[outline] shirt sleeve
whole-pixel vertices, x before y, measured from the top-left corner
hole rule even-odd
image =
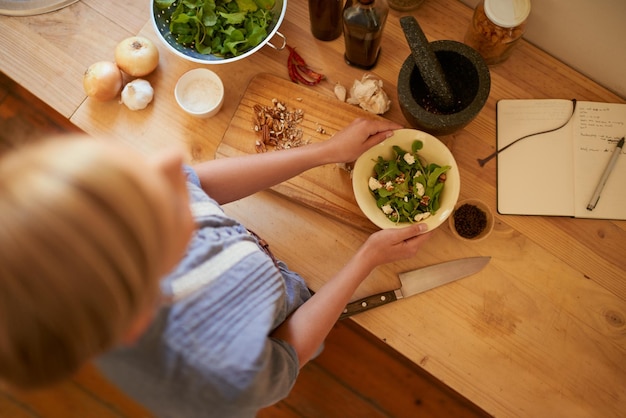
[[[249,407],[257,410],[264,407],[274,404],[287,397],[294,385],[299,371],[299,366],[296,352],[294,348],[283,340],[268,338],[265,351],[262,360],[265,364],[261,368],[249,390],[242,393],[240,400],[243,408]]]

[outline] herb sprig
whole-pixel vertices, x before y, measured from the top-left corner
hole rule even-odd
[[[200,54],[211,54],[225,58],[240,55],[246,51],[260,44],[268,36],[268,29],[274,18],[272,10],[275,0],[154,0],[157,7],[165,10],[178,1],[171,16],[169,28],[177,43],[187,46],[193,46]]]
[[[376,200],[377,207],[381,209],[389,219],[395,222],[418,222],[436,213],[440,206],[440,196],[445,184],[446,172],[452,167],[448,165],[442,166],[435,163],[427,163],[420,158],[418,151],[424,146],[421,140],[415,140],[412,144],[410,153],[397,146],[392,146],[395,156],[388,160],[379,155],[374,168],[374,175],[369,182],[369,187]]]

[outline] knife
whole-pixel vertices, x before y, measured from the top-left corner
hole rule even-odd
[[[406,272],[399,273],[401,287],[398,289],[380,293],[349,303],[344,310],[340,319],[377,307],[417,294],[471,275],[478,272],[490,261],[491,257],[487,256],[464,258],[441,263]]]

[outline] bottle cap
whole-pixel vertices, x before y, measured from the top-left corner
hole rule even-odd
[[[518,26],[526,20],[529,16],[531,7],[530,0],[484,0],[484,11],[489,20],[500,27],[509,28]]]

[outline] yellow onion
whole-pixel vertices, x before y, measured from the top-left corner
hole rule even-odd
[[[147,75],[154,71],[158,65],[159,59],[159,53],[157,47],[147,38],[139,36],[135,36],[124,39],[116,46],[115,53],[115,61],[119,68],[126,73],[134,77],[142,77]]]
[[[114,99],[119,93],[123,85],[123,78],[122,73],[118,67],[114,62],[106,61],[99,61],[88,67],[83,76],[83,85],[85,93],[89,96],[99,101],[108,101]]]

